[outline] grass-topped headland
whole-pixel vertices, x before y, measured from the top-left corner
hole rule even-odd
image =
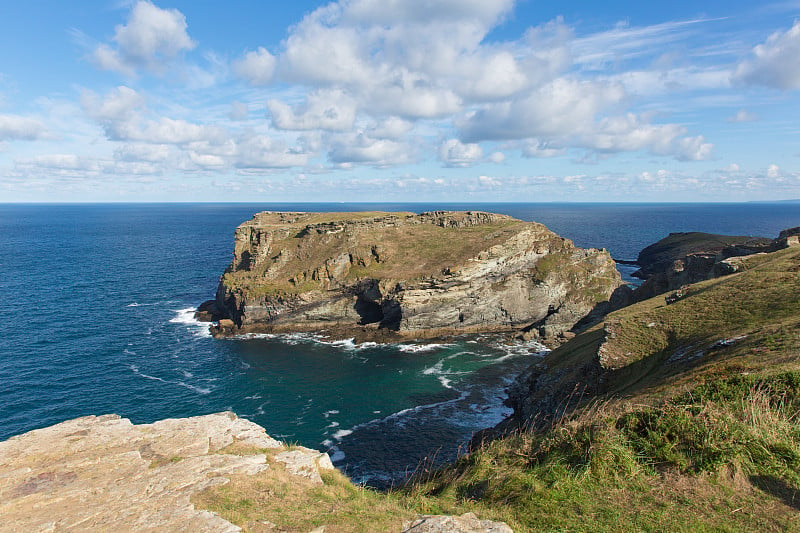
[[[324,331],[336,336],[393,335],[418,338],[472,332],[525,330],[549,338],[571,328],[603,304],[622,283],[606,250],[581,249],[536,222],[526,222],[504,215],[475,211],[435,211],[423,213],[326,213],[262,212],[236,228],[233,261],[222,277],[214,306],[218,318],[231,320],[214,331],[220,335],[246,332]]]

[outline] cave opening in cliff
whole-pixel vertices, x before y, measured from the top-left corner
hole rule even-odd
[[[382,307],[379,303],[362,297],[360,297],[356,300],[355,309],[360,317],[359,324],[362,325],[380,323],[384,320],[384,315]]]

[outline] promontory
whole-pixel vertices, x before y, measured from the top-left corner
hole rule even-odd
[[[291,212],[260,212],[235,230],[234,259],[222,277],[214,300],[202,305],[198,314],[219,324],[211,327],[216,336],[245,333],[322,332],[332,336],[395,336],[421,338],[472,332],[520,331],[532,337],[554,339],[607,310],[609,298],[622,283],[614,263],[606,249],[582,249],[538,223],[521,221],[504,215],[473,211],[459,212],[438,211],[419,214],[404,212],[313,213]]]

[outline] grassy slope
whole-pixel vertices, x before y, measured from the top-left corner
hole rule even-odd
[[[277,256],[250,271],[227,272],[224,276],[224,283],[231,288],[239,288],[252,295],[291,294],[322,288],[320,282],[312,279],[313,270],[324,267],[326,261],[347,253],[364,260],[364,265],[354,265],[347,274],[348,282],[366,278],[377,279],[410,280],[431,276],[440,276],[445,268],[456,269],[481,251],[503,242],[530,224],[512,219],[463,228],[445,228],[429,224],[405,225],[397,227],[377,227],[351,235],[344,233],[297,236],[275,241],[272,246],[273,250],[288,250],[288,261],[279,266],[274,279],[266,280],[263,273],[278,262]],[[375,261],[372,251],[373,246],[378,246],[381,262]],[[317,223],[335,221],[335,217],[329,219],[312,220]],[[311,222],[304,220],[298,227],[298,231]]]
[[[210,495],[205,505],[244,526],[262,516],[290,530],[309,530],[311,525],[332,524],[326,531],[396,531],[402,518],[418,513],[458,514],[472,510],[482,517],[507,521],[516,531],[800,531],[800,317],[800,249],[749,258],[743,273],[695,285],[687,298],[666,307],[662,296],[611,314],[606,321],[614,335],[607,345],[617,368],[607,383],[608,392],[544,432],[510,436],[492,443],[439,472],[426,473],[405,489],[385,495],[351,487],[334,474],[309,503],[329,511],[308,520],[301,506],[284,503],[283,499],[252,500],[254,492],[236,481]],[[567,368],[589,358],[604,336],[599,325],[551,354],[551,365]],[[726,347],[707,349],[715,341],[742,335],[747,337]],[[667,362],[676,353],[700,353],[696,359]]]

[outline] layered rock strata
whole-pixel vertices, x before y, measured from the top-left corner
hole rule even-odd
[[[0,444],[0,531],[163,531],[234,532],[242,529],[210,512],[196,510],[190,501],[192,495],[210,487],[228,482],[228,476],[238,474],[255,475],[273,467],[270,463],[281,463],[289,473],[318,484],[323,483],[318,470],[334,468],[327,455],[314,450],[298,447],[288,448],[267,435],[263,427],[226,412],[189,418],[161,420],[152,424],[134,425],[128,420],[115,415],[83,417],[13,437]],[[226,453],[232,446],[261,453]]]
[[[621,282],[613,261],[605,250],[578,248],[540,224],[485,212],[371,213],[318,213],[262,212],[236,228],[233,260],[220,282],[215,301],[205,303],[199,316],[219,321],[213,332],[218,335],[257,332],[327,331],[332,335],[371,331],[419,338],[466,332],[529,330],[535,336],[554,337],[601,308]]]

